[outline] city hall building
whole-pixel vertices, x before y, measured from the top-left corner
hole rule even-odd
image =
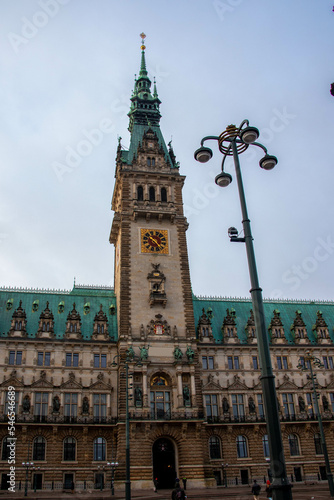
[[[160,127],[159,99],[156,86],[148,79],[143,45],[139,75],[132,94],[129,115],[130,146],[127,151],[120,142],[117,149],[110,243],[115,247],[114,288],[76,285],[70,291],[0,288],[0,446],[1,489],[8,489],[11,434],[7,414],[12,412],[15,401],[16,487],[46,488],[110,488],[113,475],[116,489],[124,489],[126,470],[127,413],[131,466],[132,489],[151,488],[155,478],[160,488],[172,488],[176,477],[187,478],[187,487],[213,487],[251,482],[253,478],[262,481],[268,477],[268,441],[262,395],[256,333],[251,300],[197,297],[192,294],[186,239],[187,221],[183,212],[182,190],[185,182],[171,145],[166,146]],[[317,377],[320,408],[331,461],[334,438],[334,303],[322,302],[266,300],[264,304],[270,349],[276,384],[283,442],[289,480],[325,480],[326,472],[310,379],[298,367],[308,351],[321,360],[323,368],[314,368]]]

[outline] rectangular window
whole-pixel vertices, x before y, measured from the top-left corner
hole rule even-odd
[[[244,404],[243,395],[241,394],[232,394],[231,397],[232,403],[232,407],[233,415],[235,419],[243,418],[245,414],[244,413]]]
[[[21,365],[22,363],[22,351],[10,351],[9,356],[9,365]]]
[[[211,356],[202,356],[202,368],[206,370],[209,369],[214,369],[214,358]]]
[[[334,393],[330,393],[331,410],[333,412],[334,414]]]
[[[313,403],[313,395],[311,393],[307,393],[306,396],[307,406],[307,410],[310,416],[313,416],[314,412]]]
[[[218,415],[218,402],[217,404],[218,399],[217,395],[205,395],[206,409],[207,418],[208,417],[217,417]]]
[[[75,420],[77,416],[77,410],[78,394],[76,393],[65,393],[64,398],[64,411],[65,421],[75,421]]]
[[[257,356],[253,356],[252,359],[253,369],[257,370],[258,368],[258,360]]]
[[[106,368],[107,365],[106,360],[106,354],[94,354],[94,367],[99,368]]]
[[[36,421],[45,422],[48,414],[48,400],[49,394],[44,392],[38,392],[36,393],[35,394],[35,400],[34,413],[35,419]]]
[[[107,395],[105,394],[94,394],[93,397],[93,411],[94,421],[97,422],[104,422],[106,421],[107,405]]]
[[[329,368],[332,369],[334,368],[333,357],[331,356],[329,356],[328,359]]]
[[[328,369],[329,368],[328,361],[327,357],[325,356],[323,356],[323,364],[325,369]]]
[[[79,354],[77,353],[66,353],[66,366],[69,366],[78,367]]]
[[[263,399],[263,395],[261,394],[257,394],[257,398],[258,408],[259,416],[262,418],[264,418],[264,412]]]
[[[293,394],[289,393],[283,393],[282,395],[282,399],[283,403],[284,411],[286,417],[294,417],[295,413],[295,409],[293,399]]]
[[[233,358],[232,356],[228,356],[228,369],[233,369]]]
[[[287,356],[278,356],[276,357],[277,361],[277,368],[280,370],[284,369],[288,369],[288,365]]]
[[[239,369],[240,365],[239,367],[239,358],[238,356],[234,356],[234,369]]]
[[[42,353],[44,352],[38,352],[37,363],[38,366],[50,366],[50,352]]]
[[[277,356],[277,366],[278,370],[282,370],[282,360],[280,356]]]

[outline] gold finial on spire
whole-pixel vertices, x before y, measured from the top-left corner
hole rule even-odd
[[[144,40],[146,37],[145,33],[142,32],[140,35],[140,36],[142,40],[141,50],[145,50],[146,46],[144,44]]]

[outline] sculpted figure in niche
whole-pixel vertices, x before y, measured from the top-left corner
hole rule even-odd
[[[60,406],[60,401],[58,396],[55,396],[53,399],[53,411],[55,412],[59,412]]]
[[[185,407],[190,405],[190,393],[189,388],[188,386],[184,386],[183,391],[183,397]]]
[[[305,410],[305,402],[304,400],[300,395],[298,399],[299,408],[300,412],[304,412]]]
[[[329,407],[329,405],[328,400],[326,396],[322,396],[322,400],[323,408],[324,411],[328,411]]]
[[[189,362],[193,362],[194,356],[195,353],[194,353],[193,349],[189,346],[187,346],[186,354]]]
[[[134,358],[135,354],[134,350],[132,346],[130,346],[129,350],[128,348],[126,355],[127,353],[127,358],[132,359]]]
[[[174,356],[175,360],[181,360],[183,356],[181,349],[179,347],[175,347],[174,352]]]
[[[143,361],[148,359],[148,349],[144,346],[140,348],[140,357],[142,361],[143,359]]]
[[[30,399],[28,395],[26,395],[24,399],[22,404],[23,410],[23,411],[28,412],[30,409]]]
[[[83,398],[82,409],[82,413],[89,413],[89,401],[87,397],[85,397]]]
[[[249,408],[249,412],[250,414],[255,413],[256,407],[255,409],[255,404],[253,398],[249,398],[249,402],[248,404]]]
[[[141,406],[142,402],[142,392],[141,388],[137,387],[135,389],[135,400],[136,406]]]
[[[224,397],[223,400],[223,409],[224,413],[230,412],[229,411],[229,405],[228,401],[226,397]]]

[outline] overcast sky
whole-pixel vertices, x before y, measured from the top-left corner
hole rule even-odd
[[[204,166],[192,158],[203,136],[220,134],[231,122],[237,125],[246,118],[261,131],[260,140],[280,161],[275,169],[267,172],[257,166],[263,151],[254,147],[240,157],[249,215],[251,221],[260,282],[265,297],[332,300],[334,287],[334,229],[333,225],[334,151],[334,97],[330,95],[330,85],[334,80],[334,20],[333,1],[297,0],[159,0],[146,3],[132,0],[0,0],[0,91],[0,149],[1,153],[0,212],[0,286],[71,289],[75,276],[77,284],[113,286],[114,248],[108,242],[112,216],[110,205],[113,188],[117,137],[121,135],[123,146],[129,146],[128,113],[135,72],[140,72],[140,32],[146,32],[146,59],[150,78],[156,77],[162,115],[161,126],[166,142],[173,138],[173,147],[186,181],[183,192],[185,212],[190,225],[187,233],[192,285],[195,295],[248,297],[250,286],[244,244],[228,242],[227,230],[231,225],[241,229],[240,205],[232,160],[226,161],[226,169],[235,178],[228,188],[217,188],[213,179],[219,172],[222,158],[214,142],[207,143],[214,151],[214,158]]]

